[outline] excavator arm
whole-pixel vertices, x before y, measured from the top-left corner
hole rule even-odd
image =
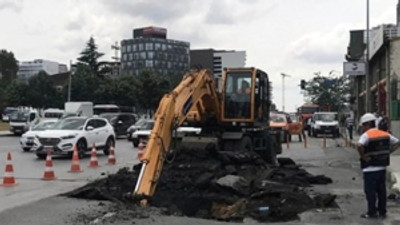
[[[212,76],[208,70],[203,70],[199,71],[190,71],[185,74],[181,82],[172,92],[165,94],[161,100],[155,115],[155,123],[147,144],[145,153],[141,160],[142,164],[142,168],[139,175],[133,195],[142,199],[141,204],[147,206],[147,198],[153,195],[161,175],[163,165],[167,153],[169,149],[172,137],[172,131],[182,125],[184,121],[188,120],[201,122],[205,120],[205,116],[210,113],[215,115],[217,121],[221,122],[220,111],[220,104],[214,81]]]

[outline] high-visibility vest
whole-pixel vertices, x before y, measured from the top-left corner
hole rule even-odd
[[[389,133],[386,132],[378,129],[369,129],[366,133],[366,134],[368,138],[368,143],[364,148],[364,154],[365,154],[371,157],[371,160],[368,162],[361,160],[361,167],[364,168],[370,166],[388,166],[390,163],[390,137]]]

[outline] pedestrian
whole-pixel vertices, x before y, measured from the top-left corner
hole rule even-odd
[[[352,140],[353,140],[353,131],[354,123],[353,119],[350,114],[348,115],[347,115],[345,124],[348,132],[349,134],[349,139]]]
[[[362,126],[363,132],[359,139],[357,149],[360,156],[360,163],[363,173],[364,187],[367,203],[367,212],[361,215],[362,218],[385,218],[387,210],[386,209],[386,166],[388,166],[390,162],[390,154],[397,149],[400,145],[399,139],[384,131],[377,129],[375,125],[376,117],[371,113],[365,113],[360,119],[360,126]]]

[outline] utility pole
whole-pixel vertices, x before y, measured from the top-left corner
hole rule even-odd
[[[281,73],[282,79],[282,111],[285,111],[285,82],[284,84],[285,77],[290,77],[290,75],[283,73]]]
[[[70,67],[69,76],[68,91],[68,97],[67,101],[70,102],[71,98],[71,83],[72,77],[71,79],[72,75],[72,60],[70,60]]]
[[[366,0],[366,11],[367,9],[366,15],[367,19],[366,17],[366,50],[365,69],[365,84],[366,88],[365,97],[365,112],[370,112],[371,107],[370,106],[370,95],[371,97],[370,89],[370,85],[369,66],[369,0]]]

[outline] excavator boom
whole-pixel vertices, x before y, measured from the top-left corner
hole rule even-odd
[[[172,131],[180,126],[187,119],[199,121],[204,120],[204,116],[208,111],[216,114],[218,122],[220,119],[220,104],[214,81],[212,76],[208,70],[202,70],[200,71],[189,71],[184,77],[181,83],[171,92],[163,96],[155,115],[155,122],[146,147],[146,151],[141,160],[143,164],[134,192],[134,197],[142,196],[143,198],[148,197],[153,195],[161,174],[164,161],[169,148],[172,137]],[[147,204],[147,200],[142,200],[142,204]]]

